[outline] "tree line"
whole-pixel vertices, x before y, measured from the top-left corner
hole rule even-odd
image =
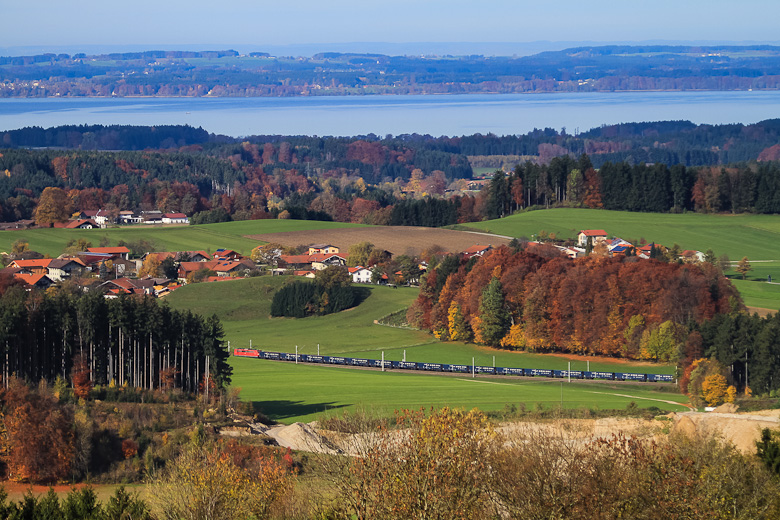
[[[351,277],[346,268],[339,266],[331,266],[315,273],[315,280],[311,282],[299,280],[294,280],[280,288],[274,295],[271,305],[271,315],[277,317],[282,316],[300,318],[313,315],[325,315],[341,311],[356,306],[368,296],[368,291],[364,288],[353,287],[351,283]]]
[[[0,371],[5,382],[12,375],[35,383],[43,379],[53,383],[57,377],[86,386],[99,385],[126,385],[142,389],[175,388],[194,393],[203,389],[208,373],[209,385],[222,387],[230,382],[231,369],[227,363],[228,354],[223,341],[223,329],[217,317],[204,318],[189,312],[176,311],[150,297],[123,297],[108,299],[95,292],[85,294],[61,288],[53,291],[28,291],[12,286],[0,297]]]
[[[121,210],[182,212],[192,217],[194,223],[270,218],[312,219],[385,225],[438,226],[497,218],[528,207],[570,206],[646,212],[780,212],[780,165],[780,147],[769,147],[761,162],[695,167],[669,162],[639,163],[633,159],[602,162],[606,154],[597,152],[573,157],[565,141],[574,137],[540,130],[527,136],[473,136],[454,139],[419,136],[334,138],[261,136],[239,143],[216,142],[164,151],[135,151],[113,152],[11,149],[0,154],[0,209],[5,222],[32,218],[46,188],[62,190],[61,219],[76,211],[102,209],[112,216]],[[481,188],[470,184],[472,172],[466,153],[507,151],[527,139],[550,141],[539,145],[550,154],[520,163],[511,172],[496,171]],[[646,134],[667,138],[685,132],[685,125],[659,124],[652,126],[638,124],[594,134],[594,139],[605,133],[616,138],[626,135],[644,139]],[[780,136],[770,121],[762,126],[743,130],[744,135],[759,135],[758,142]],[[117,127],[104,135],[144,135],[131,127]],[[176,137],[176,128],[161,129],[167,140]],[[705,141],[711,144],[733,134],[712,130],[721,137]],[[185,126],[183,133],[203,134]]]

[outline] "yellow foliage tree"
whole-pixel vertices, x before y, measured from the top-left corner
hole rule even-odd
[[[484,414],[475,410],[467,412],[445,408],[429,413],[403,411],[397,421],[409,433],[399,437],[391,433],[384,427],[370,435],[355,437],[355,445],[349,450],[358,456],[342,458],[341,462],[328,468],[338,488],[337,518],[381,519],[388,520],[427,519],[473,519],[490,517],[490,461],[493,453],[502,444],[494,441],[495,434]],[[363,438],[371,438],[370,442],[362,442]]]
[[[154,277],[158,276],[160,270],[160,266],[161,262],[157,257],[157,255],[149,254],[145,259],[141,268],[138,273],[138,277],[143,277],[147,276]]]
[[[726,393],[726,395],[725,402],[729,403],[733,403],[735,400],[737,392],[735,386],[731,385],[727,388]]]
[[[510,329],[506,336],[501,340],[501,346],[505,348],[524,349],[526,346],[525,337],[522,324],[516,323],[510,327]]]
[[[452,301],[448,310],[448,326],[449,338],[454,341],[469,341],[471,338],[470,330],[466,321],[457,302]]]
[[[722,374],[714,373],[714,374],[707,375],[702,383],[702,390],[701,397],[711,406],[716,406],[723,403],[725,401],[727,394],[727,383],[726,379]]]
[[[222,452],[217,445],[200,446],[195,441],[177,459],[167,464],[165,470],[151,482],[152,491],[150,495],[163,519],[200,518],[232,520],[239,518],[268,518],[271,505],[291,491],[292,477],[281,465],[272,461],[261,460],[252,468],[239,467],[228,454]]]

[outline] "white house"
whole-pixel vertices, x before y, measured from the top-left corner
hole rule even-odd
[[[365,283],[363,284],[371,283],[372,274],[371,270],[361,266],[355,267],[349,267],[348,270],[352,278],[353,283]]]
[[[581,248],[587,246],[588,237],[592,239],[592,243],[594,246],[599,242],[607,241],[607,234],[605,230],[581,230],[578,236],[578,244]]]
[[[162,224],[189,224],[189,220],[187,216],[183,213],[166,213],[162,215]]]

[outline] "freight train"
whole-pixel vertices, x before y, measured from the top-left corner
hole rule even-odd
[[[433,363],[398,361],[384,361],[373,359],[286,353],[265,351],[256,349],[244,349],[238,348],[233,350],[233,356],[271,360],[295,362],[297,357],[297,362],[306,363],[341,365],[374,368],[382,368],[383,363],[386,370],[405,370],[433,372],[469,373],[478,374],[557,378],[586,379],[645,382],[674,382],[674,376],[667,374],[656,374],[592,371],[538,369]]]

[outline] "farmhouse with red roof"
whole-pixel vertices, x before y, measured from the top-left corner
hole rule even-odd
[[[473,245],[463,251],[462,254],[464,258],[468,259],[474,256],[483,256],[487,252],[493,249],[492,245]]]
[[[584,248],[587,244],[588,238],[591,238],[593,246],[594,245],[599,242],[606,241],[607,237],[607,234],[605,230],[581,230],[578,236],[578,245]]]

